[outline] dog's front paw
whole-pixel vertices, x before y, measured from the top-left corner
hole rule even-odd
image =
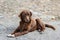
[[[14,35],[10,34],[6,36],[9,37],[14,38],[16,36],[13,34]]]

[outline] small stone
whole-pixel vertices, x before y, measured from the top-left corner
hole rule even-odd
[[[57,19],[53,16],[52,15],[51,20],[54,20]]]

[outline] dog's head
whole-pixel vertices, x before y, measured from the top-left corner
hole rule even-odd
[[[19,16],[21,19],[21,21],[26,22],[27,22],[27,23],[31,21],[32,12],[27,10],[23,10],[20,14]]]

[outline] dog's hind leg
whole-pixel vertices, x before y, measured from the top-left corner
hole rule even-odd
[[[37,26],[38,32],[40,29],[40,33],[41,32],[45,30],[45,25],[40,19],[36,19]]]

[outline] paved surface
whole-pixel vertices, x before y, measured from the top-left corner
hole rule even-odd
[[[52,29],[48,28],[46,28],[44,32],[41,34],[38,32],[37,31],[31,32],[25,35],[14,38],[11,38],[7,37],[7,35],[14,31],[19,24],[19,18],[15,16],[16,17],[13,17],[9,18],[9,19],[4,17],[0,17],[0,40],[60,40],[60,21],[56,20],[45,20],[48,18],[45,19],[44,23],[47,23],[52,25],[55,26],[56,30],[54,32]],[[38,14],[37,13],[37,15],[38,15]]]
[[[41,34],[38,32],[37,31],[31,32],[25,35],[14,38],[10,38],[6,36],[13,31],[16,27],[15,27],[12,25],[9,27],[10,26],[6,27],[5,26],[0,24],[0,40],[60,40],[60,26],[59,28],[60,24],[60,21],[53,21],[55,22],[51,21],[47,23],[54,25],[56,29],[54,32],[53,30],[49,28],[45,28],[47,29],[42,33],[44,34]]]

